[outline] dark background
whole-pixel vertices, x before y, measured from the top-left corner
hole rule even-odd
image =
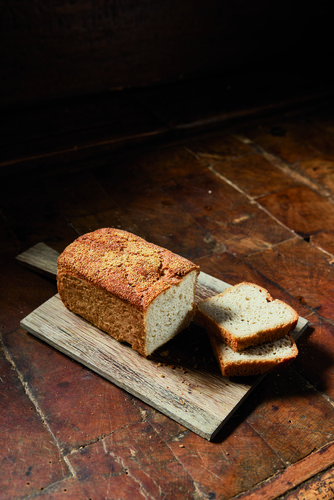
[[[1,80],[1,108],[8,108],[24,106],[67,97],[91,95],[127,88],[138,88],[220,76],[237,80],[247,95],[254,92],[254,75],[257,75],[257,90],[264,92],[275,84],[286,89],[328,85],[333,59],[333,42],[330,14],[323,3],[282,0],[278,2],[237,0],[232,2],[212,0],[87,0],[13,1],[5,2],[1,0],[0,30],[2,42],[0,54]],[[248,89],[247,80],[251,72],[253,85]]]

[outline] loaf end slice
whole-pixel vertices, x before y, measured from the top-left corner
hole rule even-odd
[[[236,352],[241,351],[249,347],[276,340],[285,336],[296,327],[298,319],[298,314],[292,307],[280,300],[274,300],[266,289],[252,283],[244,282],[237,285],[230,287],[223,292],[199,303],[196,318],[208,331],[220,338]]]
[[[259,375],[278,368],[288,364],[295,359],[298,354],[298,349],[295,342],[290,334],[278,340],[254,347],[251,347],[240,352],[234,352],[225,342],[211,334],[209,336],[214,353],[219,365],[222,375],[227,377],[240,376],[248,376]]]

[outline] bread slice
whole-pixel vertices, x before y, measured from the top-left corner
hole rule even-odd
[[[227,289],[223,292],[199,303],[196,318],[208,331],[220,338],[236,352],[241,351],[246,348],[279,339],[285,336],[297,325],[298,315],[294,309],[282,301],[273,299],[267,290],[253,283],[244,282]]]
[[[103,228],[80,237],[67,247],[58,259],[57,285],[60,298],[68,309],[84,318],[119,341],[128,343],[143,356],[149,355],[189,325],[195,310],[195,288],[200,268],[188,260],[128,232],[111,228]]]
[[[210,339],[213,350],[223,376],[231,377],[234,376],[249,376],[262,374],[282,366],[291,362],[298,355],[298,349],[291,335],[290,334],[278,340],[257,346],[248,348],[240,352],[235,352],[225,343],[214,335],[209,334]]]

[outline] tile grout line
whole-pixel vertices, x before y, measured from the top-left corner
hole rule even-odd
[[[45,426],[47,430],[51,436],[58,450],[59,454],[62,458],[67,466],[69,471],[74,479],[76,477],[76,473],[70,462],[67,458],[67,456],[63,454],[61,446],[56,437],[52,431],[48,422],[42,410],[29,387],[22,374],[18,369],[8,350],[3,343],[3,342],[0,338],[0,342],[2,345],[5,357],[15,371],[25,393],[33,405],[38,415]]]

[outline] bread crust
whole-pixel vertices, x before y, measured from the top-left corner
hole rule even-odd
[[[60,297],[67,308],[79,315],[120,341],[128,342],[136,350],[145,356],[145,315],[152,301],[171,286],[176,285],[191,271],[199,272],[199,267],[188,260],[126,231],[110,228],[104,228],[81,236],[65,249],[58,259],[57,285]],[[189,312],[189,323],[192,312]]]
[[[125,231],[111,228],[104,228],[85,234],[77,239],[65,249],[58,259],[57,265],[59,274],[64,273],[84,280],[88,283],[114,295],[143,311],[147,308],[154,298],[172,285],[179,283],[182,278],[192,270],[200,271],[198,266],[186,259],[130,233]]]
[[[198,307],[196,314],[196,320],[205,327],[207,331],[224,340],[234,351],[239,352],[249,347],[276,340],[286,336],[290,332],[294,329],[297,324],[299,316],[295,310],[287,304],[279,299],[275,299],[275,303],[280,303],[291,312],[291,321],[279,328],[275,327],[262,330],[244,337],[238,337],[218,323]],[[236,289],[245,285],[250,285],[265,294],[267,302],[272,302],[274,300],[268,291],[264,288],[253,283],[243,282],[225,290],[225,291],[218,295],[218,297],[222,297],[230,292],[231,288]],[[203,301],[204,302],[208,302],[210,298]]]
[[[132,347],[143,355],[145,355],[144,313],[137,308],[132,307],[131,305],[98,287],[88,283],[84,280],[64,273],[60,273],[58,279],[58,288],[60,291],[60,296],[65,306],[73,312],[79,315],[98,328],[102,330],[121,342],[129,343]]]
[[[287,365],[293,361],[298,354],[298,349],[290,333],[288,335],[292,347],[290,356],[287,356],[283,358],[278,356],[274,359],[261,359],[250,362],[245,362],[241,359],[237,362],[228,361],[221,353],[221,346],[222,340],[211,334],[209,336],[213,351],[219,365],[220,370],[223,376],[229,377],[240,376],[251,376],[258,375],[275,370]]]

